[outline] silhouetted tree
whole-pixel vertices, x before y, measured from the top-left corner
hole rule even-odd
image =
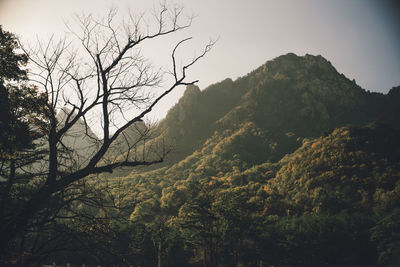
[[[27,234],[55,220],[60,211],[77,198],[67,192],[80,193],[75,189],[78,182],[88,176],[112,171],[120,167],[132,167],[163,162],[169,148],[161,147],[157,149],[143,145],[146,139],[150,138],[148,128],[142,121],[162,99],[180,85],[191,85],[198,81],[187,81],[187,70],[206,54],[213,47],[213,42],[208,43],[201,53],[185,64],[179,65],[176,59],[177,49],[191,38],[181,39],[171,51],[173,82],[161,94],[156,95],[153,90],[161,85],[163,73],[153,67],[141,53],[140,47],[153,40],[158,39],[190,27],[192,18],[185,19],[183,9],[179,7],[168,8],[164,3],[154,15],[155,22],[153,26],[142,16],[136,17],[132,14],[127,21],[121,25],[115,24],[117,12],[113,8],[104,19],[98,20],[92,16],[78,16],[76,21],[80,30],[72,33],[74,40],[66,38],[58,42],[51,38],[46,44],[39,42],[35,48],[23,48],[26,54],[16,54],[15,49],[19,47],[13,36],[7,33],[3,34],[0,60],[10,64],[5,64],[0,74],[6,79],[18,79],[25,76],[25,71],[19,67],[28,60],[32,64],[28,75],[31,81],[38,89],[43,99],[40,116],[36,116],[36,123],[29,126],[44,135],[36,144],[48,152],[44,156],[26,166],[14,171],[19,175],[23,175],[27,177],[23,184],[14,184],[10,178],[5,177],[6,183],[11,194],[3,194],[2,203],[17,200],[15,204],[7,208],[11,211],[1,218],[1,241],[0,248],[3,264],[8,264],[10,259],[22,256],[13,254],[23,247]],[[101,136],[97,137],[90,129],[95,123],[101,129]],[[133,138],[126,133],[136,128],[137,137]],[[137,148],[142,144],[142,152],[139,158]],[[74,48],[73,44],[77,40],[80,48]]]

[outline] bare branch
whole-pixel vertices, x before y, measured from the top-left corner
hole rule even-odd
[[[112,9],[104,19],[97,19],[90,15],[77,15],[74,20],[80,31],[75,31],[73,26],[67,26],[70,31],[68,36],[58,41],[53,37],[46,43],[39,41],[36,48],[22,48],[29,55],[30,63],[29,78],[46,98],[46,102],[43,107],[42,123],[40,129],[44,136],[38,145],[44,153],[36,160],[26,158],[24,163],[15,166],[28,175],[32,188],[28,196],[21,197],[18,210],[2,229],[2,241],[9,243],[19,233],[54,220],[59,211],[69,204],[68,192],[90,175],[113,171],[118,168],[127,167],[145,166],[162,162],[170,151],[165,145],[164,139],[161,143],[148,142],[155,137],[153,128],[143,121],[159,102],[179,86],[189,85],[198,82],[187,80],[186,74],[189,69],[209,52],[215,42],[211,41],[200,54],[181,67],[176,64],[178,49],[192,38],[185,38],[178,42],[171,52],[174,81],[157,95],[154,89],[159,88],[163,77],[163,72],[149,63],[139,49],[149,41],[154,42],[191,26],[193,16],[185,18],[183,8],[176,6],[169,8],[164,2],[148,23],[144,14],[137,16],[130,14],[128,23],[117,25],[117,9]],[[67,200],[49,212],[42,204],[58,195]],[[97,136],[91,131],[94,124],[97,131],[101,131],[102,136]],[[0,161],[0,172],[8,171]]]

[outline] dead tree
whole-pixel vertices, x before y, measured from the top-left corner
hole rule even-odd
[[[212,48],[213,42],[208,43],[200,54],[185,64],[177,64],[177,53],[179,48],[191,38],[183,38],[171,49],[172,83],[161,93],[155,96],[153,89],[160,86],[164,72],[151,66],[141,52],[140,47],[148,42],[157,40],[190,27],[192,19],[185,17],[182,8],[174,7],[170,9],[163,4],[159,11],[153,14],[151,23],[143,16],[130,16],[126,23],[116,24],[117,12],[114,8],[104,19],[98,20],[92,16],[77,16],[78,31],[74,30],[72,35],[75,39],[64,38],[56,43],[53,38],[47,43],[38,42],[37,46],[32,49],[24,48],[31,62],[29,77],[46,99],[43,109],[43,119],[34,126],[43,134],[47,153],[44,158],[21,171],[30,172],[29,192],[18,198],[18,203],[8,215],[0,233],[1,239],[0,250],[4,256],[16,247],[18,236],[35,225],[45,223],[54,218],[54,214],[48,214],[46,218],[37,219],[53,196],[65,191],[72,185],[88,176],[112,171],[120,167],[133,167],[143,165],[149,165],[163,161],[169,149],[162,148],[162,152],[151,158],[132,156],[138,145],[148,138],[148,128],[142,122],[145,118],[162,99],[179,86],[193,84],[198,81],[187,81],[187,71]],[[124,149],[123,154],[116,155],[109,151],[120,148],[122,142]],[[91,130],[94,126],[101,130],[101,136],[96,136]],[[130,133],[135,126],[137,130],[134,139]],[[81,143],[73,144],[72,140],[81,140]]]

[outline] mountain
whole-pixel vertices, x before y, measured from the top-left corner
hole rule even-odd
[[[168,113],[165,119],[159,123],[160,137],[175,143],[175,151],[167,160],[165,164],[152,166],[151,174],[161,178],[181,179],[186,177],[191,173],[203,172],[209,176],[232,172],[234,166],[242,171],[265,162],[277,162],[300,147],[305,139],[316,138],[329,132],[338,127],[349,125],[364,125],[374,121],[385,122],[395,128],[400,128],[399,113],[400,87],[392,88],[387,95],[368,92],[338,72],[329,61],[321,56],[306,55],[301,57],[291,53],[276,58],[235,81],[228,79],[210,86],[202,91],[197,86],[188,86],[182,98]],[[142,170],[134,170],[129,176],[144,175]]]
[[[133,227],[154,227],[175,238],[165,239],[166,259],[178,258],[184,262],[172,262],[169,266],[197,266],[202,260],[208,266],[213,266],[209,257],[217,257],[223,266],[258,266],[261,261],[265,265],[287,266],[352,265],[399,264],[399,260],[400,202],[400,131],[386,124],[373,124],[362,127],[350,126],[335,129],[318,138],[303,139],[300,147],[277,162],[266,162],[247,168],[240,169],[241,163],[234,155],[229,159],[221,157],[217,147],[207,142],[204,147],[173,166],[147,172],[139,172],[132,176],[117,180],[129,193],[128,202],[135,203],[131,218]],[[185,257],[175,256],[176,240],[185,240]],[[202,253],[214,255],[201,258]]]
[[[301,57],[291,53],[276,58],[266,63],[249,74],[234,81],[227,79],[221,82],[210,86],[202,91],[197,86],[188,86],[182,98],[168,113],[165,119],[160,122],[158,130],[162,133],[161,137],[174,143],[175,151],[163,166],[175,163],[201,148],[207,139],[213,139],[214,134],[226,136],[242,129],[248,137],[244,135],[240,138],[242,143],[241,154],[248,148],[247,154],[251,157],[245,160],[252,164],[266,160],[277,161],[288,152],[292,152],[300,145],[303,138],[310,137],[316,137],[331,129],[346,125],[360,125],[373,121],[385,121],[398,128],[400,124],[398,116],[400,109],[397,104],[400,99],[399,89],[393,88],[387,95],[367,92],[342,74],[338,73],[331,63],[321,56],[306,55]],[[250,145],[248,138],[252,138],[257,144],[256,148]],[[258,141],[255,136],[257,131],[261,135]],[[260,152],[255,153],[254,148]]]
[[[224,144],[226,157],[235,150],[240,151],[240,160],[248,165],[253,165],[267,160],[276,162],[287,153],[292,152],[299,147],[303,138],[316,137],[331,129],[345,125],[360,125],[373,121],[385,121],[396,127],[400,125],[399,118],[393,114],[400,114],[400,108],[397,103],[400,99],[399,87],[391,89],[387,95],[367,92],[355,83],[336,71],[330,62],[321,56],[306,55],[301,57],[291,53],[267,62],[247,75],[234,81],[228,79],[210,86],[202,91],[195,85],[188,86],[182,98],[168,113],[165,119],[161,121],[156,131],[158,135],[153,144],[168,142],[168,145],[173,147],[173,151],[162,166],[170,166],[180,161],[202,147],[206,141],[214,143],[222,136],[231,141]],[[124,155],[130,147],[137,143],[137,154],[142,155],[143,134],[150,131],[144,123],[138,123],[126,130],[116,141],[107,153],[106,158],[111,160]],[[84,136],[85,128],[83,122],[79,121],[71,131],[72,135],[63,137],[64,144],[78,152],[74,158],[82,159],[94,152],[97,138],[88,128],[89,136]],[[112,176],[124,176],[130,173],[130,169],[116,171]],[[64,112],[60,111],[58,120],[62,122]],[[79,160],[78,165],[85,163]],[[159,168],[159,164],[151,168]]]
[[[78,168],[88,163],[89,157],[95,153],[98,147],[98,143],[99,139],[97,137],[90,128],[83,120],[84,119],[79,119],[67,132],[61,139],[62,145],[60,151],[62,151],[61,163],[70,168]],[[56,117],[60,128],[64,126],[67,116],[71,112],[68,108],[63,108],[58,112]]]
[[[136,251],[141,251],[141,266],[151,266],[154,262],[151,251],[156,251],[163,257],[165,266],[240,266],[399,264],[400,238],[399,234],[400,136],[399,109],[400,87],[393,88],[386,94],[368,92],[338,72],[329,61],[321,56],[286,54],[266,63],[249,74],[234,81],[228,79],[202,90],[195,86],[188,86],[183,96],[158,126],[158,142],[161,138],[174,143],[175,151],[166,163],[147,169],[135,169],[129,173],[117,173],[116,177],[109,177],[107,181],[114,186],[115,196],[125,196],[122,202],[131,207],[130,224]],[[137,238],[144,230],[148,237]],[[151,240],[155,247],[148,248]]]
[[[79,119],[67,132],[61,139],[63,149],[61,151],[66,154],[63,156],[64,164],[73,168],[80,167],[88,162],[88,161],[97,151],[101,141],[93,132],[90,127],[83,119]],[[143,140],[151,138],[152,130],[143,122],[137,122],[126,129],[118,136],[107,151],[103,158],[103,161],[113,161],[126,155],[129,150],[132,157],[141,157],[143,153],[141,147],[143,143]],[[66,108],[62,108],[57,114],[57,118],[59,127],[63,127],[67,116],[71,111]],[[136,155],[134,152],[136,146],[137,148]],[[120,173],[119,169],[116,173]],[[121,173],[127,173],[122,171]]]
[[[61,138],[60,142],[58,144],[59,151],[58,158],[61,167],[71,170],[80,168],[88,162],[89,157],[95,153],[98,147],[98,142],[99,140],[87,124],[80,118]],[[39,153],[38,157],[32,163],[27,166],[27,170],[22,170],[22,172],[41,173],[47,173],[48,169],[48,161],[49,161],[47,153],[45,153],[45,157],[41,158]],[[59,129],[65,125],[68,114],[72,111],[64,107],[57,112],[56,117]],[[49,149],[48,140],[42,137],[35,140],[34,143],[37,147],[37,151],[41,150],[46,151]]]

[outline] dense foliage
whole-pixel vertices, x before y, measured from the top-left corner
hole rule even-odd
[[[115,195],[121,194],[121,184],[128,193],[124,201],[133,205],[130,219],[131,235],[131,261],[146,266],[156,265],[165,266],[247,266],[331,264],[338,265],[397,263],[399,246],[398,204],[400,147],[398,139],[398,90],[394,87],[388,95],[367,92],[341,74],[324,58],[307,55],[302,58],[289,53],[272,61],[236,81],[226,80],[201,91],[195,86],[188,87],[183,97],[159,126],[162,136],[176,141],[177,150],[168,163],[151,170],[136,170],[124,177],[109,178],[110,183],[115,185]],[[372,120],[389,123],[357,127],[343,125],[364,125]]]
[[[38,112],[41,100],[38,96],[35,89],[23,83],[27,79],[24,67],[27,62],[27,57],[22,53],[18,53],[19,46],[14,35],[10,32],[4,31],[0,24],[0,117],[0,148],[1,160],[5,160],[12,156],[16,157],[15,153],[31,145],[34,137],[28,123],[28,119],[33,119],[32,113]]]
[[[199,151],[167,170],[159,170],[136,175],[124,181],[137,204],[131,216],[131,226],[146,229],[155,245],[154,252],[159,249],[166,266],[177,266],[176,262],[168,263],[176,259],[184,260],[182,266],[203,262],[208,266],[257,266],[265,264],[290,265],[352,264],[391,263],[397,262],[399,224],[397,219],[399,215],[400,153],[399,131],[385,125],[372,125],[365,127],[347,127],[337,129],[325,136],[311,140],[305,139],[301,147],[276,163],[265,163],[241,170],[237,160],[224,160],[222,155],[210,150],[208,155]],[[149,254],[149,261],[156,258],[155,254]]]
[[[399,88],[394,88],[386,95],[367,92],[341,74],[324,57],[307,55],[303,57],[288,54],[268,62],[249,74],[234,81],[228,79],[200,91],[197,86],[189,86],[179,103],[172,108],[157,128],[155,142],[162,140],[175,144],[176,149],[167,162],[144,169],[125,169],[109,175],[92,176],[71,186],[67,191],[54,195],[48,209],[60,208],[59,217],[34,238],[42,247],[34,251],[33,261],[81,264],[131,264],[142,266],[224,266],[343,265],[399,264],[400,238],[400,137],[398,114]],[[124,153],[124,147],[118,147],[113,153]],[[57,205],[67,200],[68,205]]]

